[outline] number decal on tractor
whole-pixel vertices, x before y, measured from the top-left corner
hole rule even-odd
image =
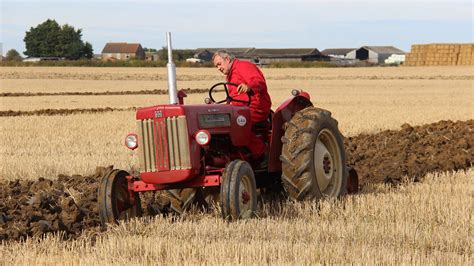
[[[247,122],[245,116],[241,115],[239,115],[236,120],[237,124],[240,126],[244,126],[246,123]]]

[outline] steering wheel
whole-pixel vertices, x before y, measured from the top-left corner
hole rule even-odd
[[[229,91],[227,85],[231,85],[236,87],[239,85],[234,83],[228,82],[219,82],[221,83],[214,84],[209,90],[209,98],[210,98],[212,102],[219,104],[226,102],[229,103],[233,101],[234,102],[240,102],[250,106],[251,101],[250,100],[250,95],[251,94],[247,93],[248,97],[248,101],[239,100],[234,98],[229,95]],[[226,94],[226,99],[219,101],[215,101],[212,95],[214,89],[219,86],[223,86]]]

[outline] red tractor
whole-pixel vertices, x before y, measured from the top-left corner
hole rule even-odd
[[[356,172],[347,166],[342,135],[338,129],[337,121],[332,117],[330,112],[313,106],[308,93],[297,90],[292,90],[292,96],[280,105],[269,117],[267,123],[260,123],[257,128],[251,128],[249,107],[227,104],[235,100],[229,95],[227,87],[237,84],[219,83],[211,87],[206,104],[196,105],[184,105],[183,99],[186,95],[183,91],[177,92],[175,68],[172,62],[170,34],[168,32],[168,79],[170,95],[170,104],[152,106],[139,109],[136,114],[137,132],[126,137],[126,146],[139,153],[140,173],[136,177],[122,170],[110,170],[103,177],[100,183],[98,198],[101,223],[116,223],[121,220],[142,215],[139,193],[149,191],[168,190],[173,197],[183,200],[181,193],[191,188],[208,190],[214,193],[214,198],[219,200],[223,218],[232,220],[251,217],[256,214],[258,194],[264,191],[281,190],[290,198],[296,200],[335,198],[357,191],[358,184]],[[253,161],[246,147],[252,129],[267,145],[268,163]],[[223,99],[216,99],[218,94],[224,95]]]

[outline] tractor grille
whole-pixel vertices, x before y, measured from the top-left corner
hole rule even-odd
[[[153,119],[138,120],[137,123],[139,145],[138,147],[141,172],[150,172],[171,170],[184,169],[191,169],[187,124],[185,115],[176,117],[169,117],[163,120],[153,121]]]

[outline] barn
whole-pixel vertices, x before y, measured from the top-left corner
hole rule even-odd
[[[219,50],[225,50],[233,54],[236,58],[264,65],[276,62],[290,62],[313,61],[317,60],[328,61],[329,57],[322,54],[317,48],[284,48],[280,49],[268,48],[198,48],[194,57],[194,58],[206,61],[211,61],[214,53]]]
[[[120,43],[107,43],[102,51],[102,60],[106,61],[115,60],[120,60],[141,59],[141,60],[145,59],[145,52],[140,43],[130,43],[122,42]]]
[[[328,56],[332,58],[343,59],[345,59],[348,53],[357,49],[358,48],[330,48],[326,49],[323,49],[325,50],[321,51],[322,54]]]
[[[400,55],[404,55],[406,53],[399,49],[392,46],[364,46],[360,48],[349,52],[346,57],[348,59],[358,59],[362,61],[366,61],[370,63],[377,64],[383,64],[385,60],[389,57],[394,54]]]
[[[159,60],[159,56],[158,52],[145,52],[145,60],[148,61],[157,61]]]
[[[196,49],[196,52],[193,57],[196,59],[199,59],[203,61],[211,61],[214,53],[219,50],[225,50],[229,52],[239,59],[241,59],[245,58],[246,53],[255,48],[246,47],[248,48],[200,48]]]
[[[261,49],[254,49],[246,53],[245,57],[256,63],[263,65],[278,62],[290,62],[313,61],[328,61],[329,57],[322,54],[318,49],[314,48],[293,48],[271,49],[267,49],[263,48]]]

